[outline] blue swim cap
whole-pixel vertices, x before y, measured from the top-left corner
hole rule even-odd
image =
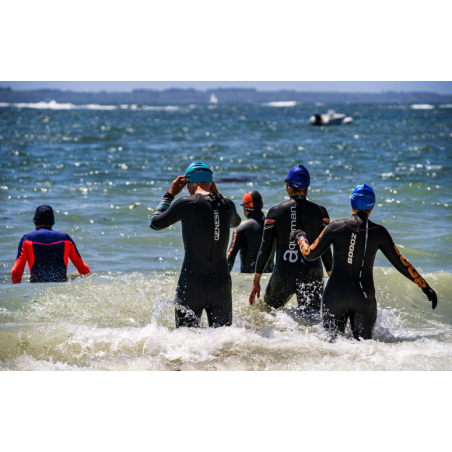
[[[353,192],[351,196],[351,205],[354,209],[361,210],[368,210],[372,209],[375,205],[375,194],[372,187],[365,184],[363,184],[356,187]]]
[[[307,189],[310,184],[310,176],[308,170],[304,166],[300,165],[295,165],[289,172],[285,182],[287,182],[288,186],[297,190]]]
[[[204,162],[200,161],[193,161],[189,166],[186,171],[185,175],[188,183],[212,182],[212,173],[213,173],[210,169]]]

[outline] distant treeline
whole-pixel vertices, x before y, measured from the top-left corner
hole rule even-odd
[[[304,92],[289,90],[273,91],[258,91],[254,89],[223,88],[205,91],[200,91],[193,89],[170,89],[162,91],[158,91],[143,89],[137,89],[130,92],[79,92],[45,89],[29,91],[15,91],[8,88],[0,88],[0,102],[15,103],[30,103],[43,101],[48,102],[53,100],[60,103],[89,104],[162,104],[209,103],[212,93],[218,98],[218,103],[263,103],[283,101],[295,101],[305,103],[410,103],[452,103],[452,95],[444,95],[427,92],[394,92],[390,91],[377,93],[314,92]]]

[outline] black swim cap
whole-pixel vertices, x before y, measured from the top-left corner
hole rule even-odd
[[[263,202],[261,194],[257,191],[252,191],[245,193],[245,194],[243,198],[243,204],[241,204],[246,211],[261,211],[263,207]]]
[[[54,225],[55,223],[54,215],[52,207],[47,205],[42,205],[37,208],[34,216],[33,220],[36,225]]]

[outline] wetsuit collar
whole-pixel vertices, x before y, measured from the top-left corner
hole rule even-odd
[[[38,230],[44,229],[47,230],[52,230],[52,228],[51,227],[43,226],[44,227],[40,227]]]
[[[248,219],[261,219],[263,216],[263,212],[261,211],[249,211],[247,218]]]
[[[305,200],[307,198],[303,195],[299,194],[299,195],[292,196],[291,199],[301,199]]]

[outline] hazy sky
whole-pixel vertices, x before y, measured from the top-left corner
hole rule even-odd
[[[357,92],[404,91],[425,91],[443,94],[452,94],[452,82],[448,81],[438,82],[403,82],[399,81],[393,82],[335,82],[331,81],[325,82],[301,82],[297,81],[289,82],[243,82],[209,81],[187,82],[180,81],[142,82],[57,82],[47,81],[32,82],[0,81],[0,87],[10,87],[15,90],[30,90],[44,88],[80,91],[130,91],[134,89],[144,88],[158,90],[162,90],[170,88],[194,88],[199,90],[216,89],[220,87],[248,87],[255,88],[261,91],[286,90],[309,91],[334,91]]]

